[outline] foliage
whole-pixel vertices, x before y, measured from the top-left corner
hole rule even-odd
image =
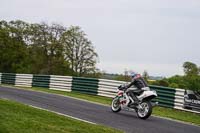
[[[187,88],[195,91],[199,91],[200,89],[200,76],[198,75],[189,75],[191,76],[187,76],[183,77],[187,80],[185,80]]]
[[[187,87],[187,88],[195,91],[199,91],[200,89],[200,68],[195,64],[191,62],[185,62],[183,65],[184,70],[185,74],[184,78],[185,80],[185,84]]]
[[[171,83],[170,85],[169,83],[169,87],[174,88],[179,88],[179,85],[175,83]]]
[[[144,71],[142,75],[146,82],[148,82],[149,76],[148,72],[145,70]]]
[[[155,85],[167,87],[169,86],[169,84],[167,80],[168,79],[161,79],[163,80],[159,80],[157,81],[151,82],[151,85]]]
[[[113,80],[124,81],[128,80],[127,79],[125,75],[121,74],[120,75],[116,75]]]
[[[200,80],[199,69],[197,65],[193,63],[189,62],[185,62],[183,65],[183,67],[185,74],[184,76],[179,76],[177,75],[172,77],[168,79],[169,83],[172,84],[174,83],[178,85],[177,88],[190,89],[195,91],[199,91],[200,89]]]
[[[191,62],[184,62],[183,66],[185,74],[186,75],[188,76],[193,75],[198,75],[200,72],[200,68],[197,68],[199,67],[195,64]]]
[[[156,85],[169,87],[176,88],[188,89],[196,91],[199,91],[200,89],[200,78],[199,71],[200,71],[198,66],[195,64],[191,62],[185,62],[184,64],[183,62],[183,67],[185,74],[184,76],[176,75],[166,79],[160,80],[153,82],[151,82],[152,85]]]
[[[169,83],[169,87],[176,88],[180,88],[184,89],[187,88],[186,81],[185,82],[186,78],[185,80],[184,76],[174,75],[176,76],[173,76],[167,79]]]
[[[79,28],[81,27],[71,27],[63,34],[62,38],[63,42],[64,54],[65,59],[69,61],[71,69],[78,75],[76,76],[82,76],[87,73],[94,73],[95,71],[95,66],[97,59],[98,55],[97,54],[94,50],[94,47],[92,46],[92,42],[90,41],[86,38],[86,34]]]
[[[89,74],[97,73],[96,65],[98,55],[97,55],[91,42],[87,39],[85,34],[80,27],[74,26],[67,28],[59,24],[55,24],[49,25],[45,23],[39,23],[33,24],[27,23],[19,20],[7,22],[5,21],[0,21],[0,72],[25,73],[47,74],[70,75],[86,76]]]
[[[28,64],[27,66],[28,60],[27,54],[28,55],[27,47],[23,39],[22,32],[24,31],[18,26],[23,24],[25,23],[19,24],[21,23],[20,21],[12,22],[13,21],[9,22],[14,26],[8,25],[8,23],[4,21],[0,21],[0,61],[0,71],[5,72],[22,72],[28,70]],[[17,26],[19,27],[17,30]]]

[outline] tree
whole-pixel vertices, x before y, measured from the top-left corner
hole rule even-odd
[[[187,89],[194,90],[195,91],[199,91],[200,89],[200,76],[196,75],[190,75],[192,76],[187,76],[183,77],[185,78],[186,86],[187,84]]]
[[[179,85],[175,83],[171,83],[170,85],[169,83],[169,87],[175,88],[179,88]]]
[[[149,76],[148,72],[145,70],[144,71],[142,75],[143,77],[146,81],[147,82],[148,82]]]
[[[200,90],[200,74],[199,76],[200,71],[199,67],[195,64],[191,62],[185,62],[183,65],[184,71],[185,73],[184,80],[188,89],[190,89],[196,91]]]
[[[91,42],[86,38],[86,34],[82,31],[80,27],[75,27],[71,26],[62,36],[64,48],[64,54],[65,60],[69,61],[70,63],[71,68],[75,73],[78,76],[82,76],[85,74],[87,74],[94,73],[96,69],[95,70],[95,65],[97,61],[98,56],[96,52],[95,53],[94,48]]]
[[[184,76],[174,75],[176,76],[173,76],[167,79],[167,80],[169,83],[170,84],[169,87],[178,88],[186,89],[187,88],[186,81],[186,80]]]
[[[198,75],[200,72],[200,70],[197,65],[191,62],[184,62],[183,66],[185,74],[186,75]]]
[[[8,23],[9,29],[8,34],[12,37],[16,37],[18,43],[22,40],[21,42],[23,42],[26,49],[23,50],[23,52],[19,52],[19,50],[14,50],[19,54],[24,52],[28,53],[23,55],[27,58],[25,59],[20,58],[20,61],[26,61],[26,62],[22,70],[23,70],[22,73],[26,73],[47,74],[62,74],[60,75],[70,74],[69,64],[65,59],[64,61],[64,57],[62,53],[62,43],[60,37],[66,29],[66,28],[62,26],[57,24],[48,25],[45,23],[37,24],[29,24],[19,20],[17,21],[12,21]],[[14,64],[18,66],[20,62],[16,63],[14,61]],[[4,56],[7,53],[3,52]],[[19,49],[23,46],[21,46],[17,48]],[[8,47],[12,45],[10,43]],[[8,57],[7,60],[11,60]],[[16,70],[12,72],[17,72]]]
[[[32,59],[33,65],[37,66],[32,68],[34,73],[53,74],[65,74],[66,68],[65,72],[62,68],[64,67],[68,68],[69,70],[68,63],[68,62],[64,60],[63,49],[63,44],[61,40],[61,37],[66,30],[66,28],[62,26],[57,24],[48,25],[45,23],[41,23],[43,24],[32,24],[32,28],[31,36],[32,34],[31,41],[30,50],[32,54]]]
[[[39,23],[31,24],[20,20],[7,22],[5,21],[0,21],[0,71],[3,72],[24,73],[43,74],[55,74],[64,75],[93,76],[95,77],[100,76],[100,71],[95,67],[98,57],[91,42],[87,39],[86,34],[82,31],[80,27],[73,27],[67,28],[61,25],[57,24],[53,24],[49,25],[45,23]]]
[[[27,46],[24,40],[24,31],[25,31],[28,24],[25,23],[21,21],[14,21],[8,22],[4,21],[0,21],[0,63],[0,71],[5,72],[16,72],[20,73],[28,70],[28,66],[29,66],[27,62],[28,58]]]

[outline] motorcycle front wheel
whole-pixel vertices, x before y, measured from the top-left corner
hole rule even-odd
[[[152,111],[152,106],[150,102],[149,101],[145,101],[141,103],[140,104],[140,108],[137,109],[137,116],[141,119],[146,119],[151,115]]]
[[[112,102],[111,106],[111,110],[114,112],[119,112],[121,109],[120,101],[118,97],[115,97]]]

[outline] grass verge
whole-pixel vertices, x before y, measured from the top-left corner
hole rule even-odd
[[[159,107],[155,107],[153,110],[153,114],[157,116],[159,116],[173,119],[189,123],[193,124],[198,125],[200,126],[200,115],[198,114],[193,113],[179,110],[168,108]],[[85,94],[80,93],[76,92],[64,92],[62,91],[52,90],[45,88],[40,88],[34,87],[30,88],[24,87],[19,87],[21,88],[29,90],[39,91],[41,92],[45,92],[57,94],[73,97],[90,101],[103,104],[106,105],[110,105],[112,100],[111,98],[104,97],[100,96]]]
[[[153,114],[157,116],[165,117],[181,121],[193,124],[198,125],[200,126],[200,114],[198,114],[190,112],[183,111],[175,109],[170,108],[156,107],[153,110]]]
[[[45,132],[52,133],[100,133],[104,132],[105,133],[120,133],[120,131],[118,130],[99,125],[95,125],[83,122],[66,117],[61,116],[54,113],[34,108],[26,105],[20,104],[19,103],[7,100],[0,99],[0,132],[5,133],[44,133],[42,132],[47,133]]]

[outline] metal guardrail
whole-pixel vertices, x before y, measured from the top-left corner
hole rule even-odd
[[[55,90],[66,91],[70,92],[73,91],[77,92],[90,94],[114,98],[117,92],[117,87],[122,84],[127,84],[126,82],[120,81],[111,80],[103,79],[88,78],[78,77],[65,76],[51,75],[42,75],[22,74],[4,73],[0,73],[0,83],[5,84],[9,84],[17,86],[28,87],[43,87]],[[183,107],[184,101],[184,91],[186,90],[180,89],[176,89],[167,87],[155,86],[150,85],[150,88],[157,91],[158,97],[153,100],[154,102],[158,102],[159,107],[160,106],[185,110]],[[192,111],[190,112],[194,112],[198,113],[196,111]],[[187,110],[185,111],[189,111],[191,110]]]
[[[16,76],[15,80],[16,78],[15,82],[15,86],[30,87],[32,87],[32,83],[33,75],[31,74],[16,74]]]
[[[97,95],[98,93],[98,84],[99,80],[98,79],[88,78],[77,77],[73,77],[72,86],[72,91],[75,91],[83,93],[93,94]]]
[[[56,90],[65,91],[69,91],[67,92],[71,91],[72,84],[72,80],[73,80],[71,76],[64,76],[50,75],[50,80],[49,89]]]
[[[40,87],[49,88],[50,80],[50,75],[35,75],[34,73],[32,83],[32,87]]]
[[[118,86],[122,84],[124,84],[127,82],[119,81],[111,80],[103,79],[99,79],[98,90],[98,95],[107,97],[111,97],[112,98],[116,96]]]
[[[1,85],[1,81],[2,73],[0,73],[0,83]]]
[[[1,83],[4,84],[8,84],[15,85],[15,82],[16,74],[10,73],[2,73],[1,78]]]
[[[153,100],[153,101],[158,102],[159,105],[165,107],[169,107],[173,108],[175,103],[174,100],[175,102],[175,94],[176,90],[171,88],[158,86],[152,86],[151,84],[150,88],[153,90],[157,90],[156,91],[158,95],[159,96],[154,99]]]

